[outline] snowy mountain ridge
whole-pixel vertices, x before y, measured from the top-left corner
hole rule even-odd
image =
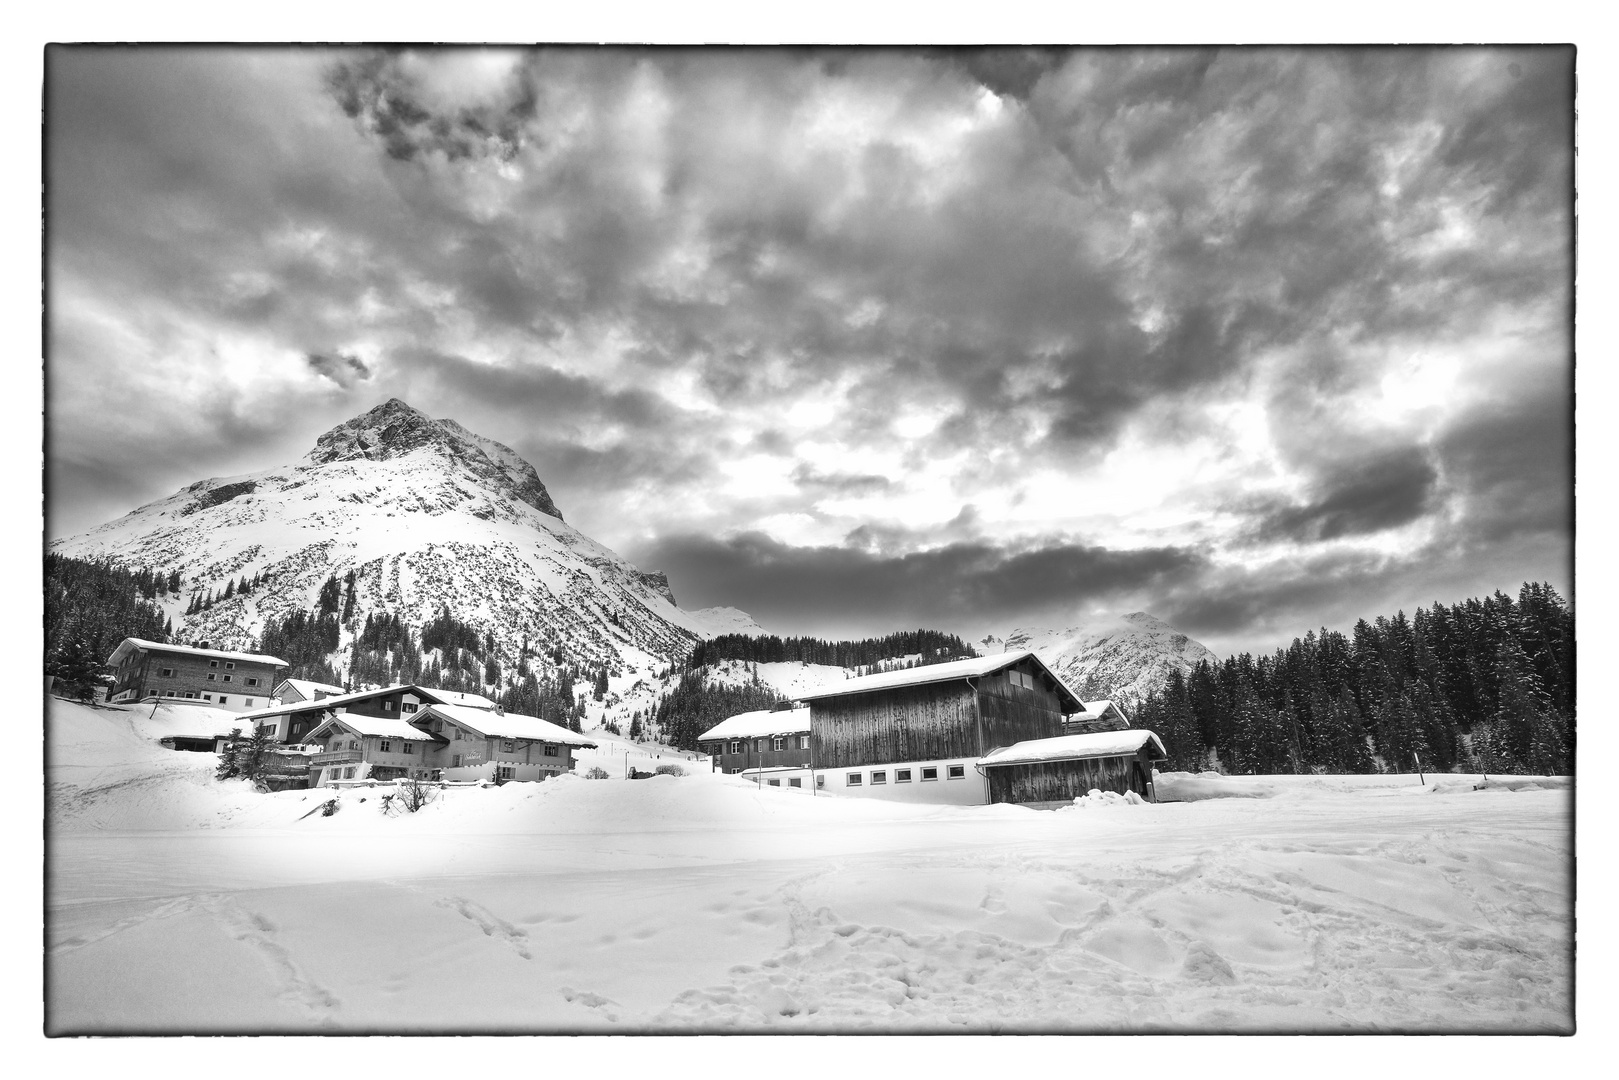
[[[501,660],[514,664],[523,641],[540,650],[559,645],[575,662],[636,667],[668,662],[715,633],[763,633],[747,614],[730,608],[681,610],[664,574],[644,572],[566,523],[532,465],[503,444],[471,433],[453,420],[434,420],[397,398],[325,432],[299,463],[256,473],[203,480],[85,533],[51,543],[54,553],[180,571],[183,593],[222,591],[229,581],[266,572],[271,586],[222,601],[192,616],[170,605],[179,640],[207,639],[217,648],[247,648],[268,622],[311,607],[327,577],[355,573],[358,612],[389,612],[421,625],[446,606],[455,617],[495,636]]]
[[[1218,658],[1212,651],[1166,623],[1144,612],[1136,612],[1060,630],[1029,628],[1014,629],[1002,639],[992,634],[974,645],[983,654],[1031,649],[1076,692],[1086,699],[1115,698],[1128,705],[1139,701],[1166,684],[1172,669],[1187,674],[1201,661],[1217,662]]]

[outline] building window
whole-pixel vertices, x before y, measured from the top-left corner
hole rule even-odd
[[[733,768],[728,770],[728,774],[737,774],[741,772],[741,768]]]
[[[175,671],[171,668],[162,668],[160,671],[160,677],[173,677]]]
[[[809,749],[809,737],[807,734],[798,736],[798,749]]]
[[[228,700],[226,696],[221,695],[218,699],[218,704],[223,705],[227,704]]]
[[[452,767],[460,768],[462,761],[462,757],[460,754],[452,755]]]
[[[871,783],[874,785],[887,784],[887,774],[886,770],[881,770],[872,772]]]
[[[407,714],[415,713],[418,709],[418,705],[414,703],[404,703],[402,707],[402,711]]]
[[[780,779],[778,778],[776,779],[771,779],[766,782],[769,784],[767,785],[780,788]]]
[[[216,681],[218,674],[210,672],[207,676],[207,681]]]
[[[392,753],[391,740],[384,739],[379,742],[379,752],[386,753]]]
[[[544,756],[555,757],[560,756],[559,747],[555,744],[544,744],[542,749]]]
[[[815,778],[816,787],[820,788],[825,786],[825,777],[818,774]]]
[[[846,787],[862,786],[862,774],[856,772],[846,774]]]
[[[728,752],[731,754],[739,754],[743,752],[741,740],[730,740]]]
[[[353,778],[355,774],[356,768],[355,766],[349,766],[344,769],[344,778],[346,779]]]
[[[382,712],[390,712],[394,711],[395,702],[388,700],[382,701]]]
[[[259,679],[256,677],[247,677],[245,680],[246,686],[255,687],[259,685]]]
[[[221,681],[228,682],[232,681],[233,676],[229,674],[225,674]]]
[[[510,780],[514,778],[515,772],[514,767],[510,766],[497,766],[497,779]]]
[[[756,741],[756,746],[755,748],[757,752],[762,753],[765,751],[766,743],[766,739],[761,738]]]
[[[895,783],[912,782],[912,769],[897,769],[895,775]]]
[[[785,747],[785,737],[777,735],[772,739],[772,751],[783,751]]]
[[[502,740],[501,745],[502,752],[507,753],[515,753],[516,748],[515,744],[515,740]]]
[[[409,755],[414,753],[414,746],[412,742],[407,741],[402,744],[402,753]]]
[[[255,702],[254,698],[250,697],[244,699],[244,706],[250,708],[254,706]]]
[[[938,771],[936,767],[923,767],[921,770],[921,781],[934,781],[938,779]]]
[[[953,779],[965,778],[964,765],[952,765],[948,767],[948,778]]]
[[[202,700],[208,701],[212,702],[212,695],[208,693],[201,694]]]
[[[218,660],[209,660],[209,668],[218,668]]]
[[[790,778],[788,782],[789,787],[794,788],[802,788],[801,778]]]
[[[224,667],[228,670],[233,670],[235,666],[235,662],[226,662]]]

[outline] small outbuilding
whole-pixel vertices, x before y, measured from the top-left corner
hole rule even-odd
[[[698,736],[698,743],[711,755],[715,771],[749,775],[770,786],[804,787],[810,775],[811,735],[810,709],[783,702],[780,708],[752,711],[732,716]]]
[[[1155,801],[1152,763],[1168,759],[1166,749],[1155,733],[1139,728],[1032,740],[997,749],[976,762],[979,770],[986,778],[990,803],[1016,803],[1042,809],[1066,804],[1094,789],[1122,794],[1131,790],[1148,801]]]

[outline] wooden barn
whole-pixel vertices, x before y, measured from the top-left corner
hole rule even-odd
[[[838,793],[870,795],[903,801],[976,805],[990,802],[990,793],[978,760],[997,748],[1062,736],[1064,716],[1085,710],[1084,704],[1033,652],[1023,651],[875,674],[854,679],[799,698],[810,705],[811,757],[817,788]]]
[[[1140,728],[1063,736],[1020,743],[994,751],[978,762],[986,777],[990,802],[1049,807],[1068,804],[1094,789],[1121,794],[1131,791],[1149,801],[1154,801],[1153,763],[1168,758],[1163,744],[1154,733]]]

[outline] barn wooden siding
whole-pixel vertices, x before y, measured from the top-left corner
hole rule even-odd
[[[965,681],[904,687],[812,701],[812,724],[815,767],[828,769],[913,761],[978,756],[977,718],[973,693]]]
[[[1006,671],[975,680],[978,685],[983,738],[979,753],[984,754],[998,747],[1010,746],[1023,741],[1053,737],[1062,734],[1062,715],[1059,697],[1048,684],[1030,688],[1013,684]],[[1032,675],[1034,666],[1025,662],[1016,669]]]
[[[1122,794],[1132,789],[1144,798],[1152,799],[1152,791],[1144,779],[1150,776],[1151,765],[1135,755],[1032,763],[989,767],[985,769],[991,803],[1016,803],[1068,802],[1095,789]]]

